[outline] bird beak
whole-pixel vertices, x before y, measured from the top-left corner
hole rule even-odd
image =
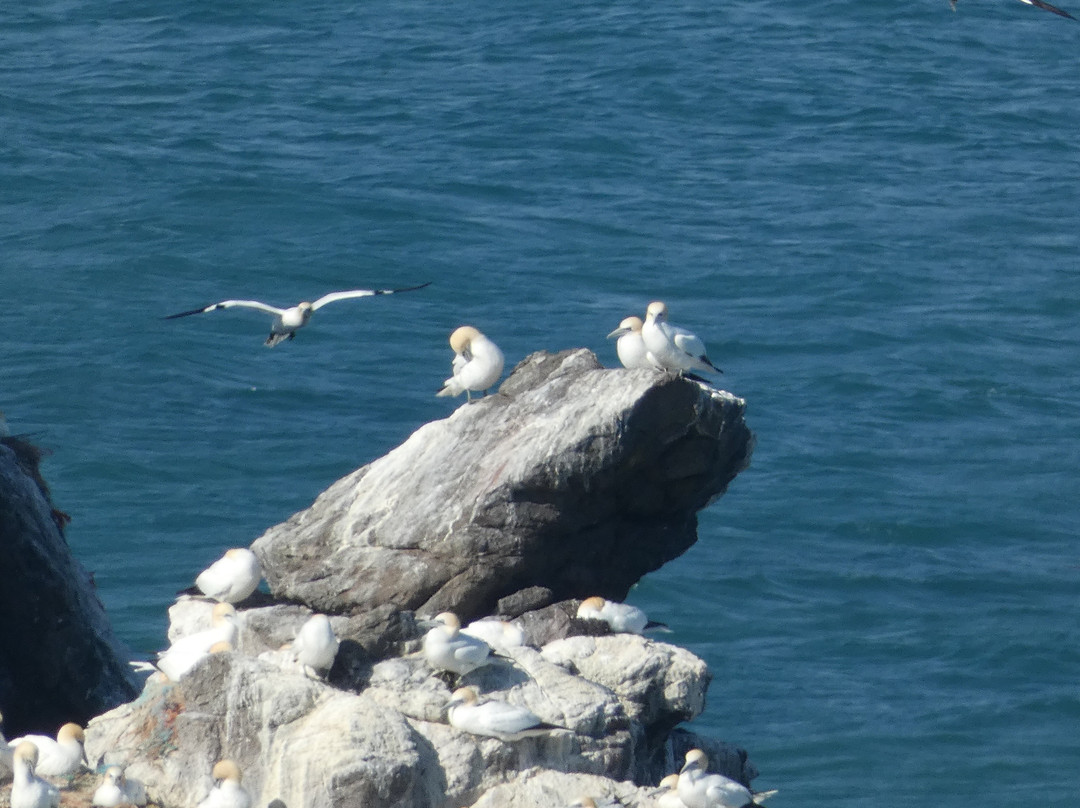
[[[622,336],[630,332],[631,329],[627,328],[618,328],[613,331],[607,335],[607,339],[610,339]]]

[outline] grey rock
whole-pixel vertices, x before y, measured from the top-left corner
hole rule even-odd
[[[210,771],[215,760],[226,756],[237,762],[256,805],[275,799],[309,808],[343,808],[360,805],[372,808],[425,808],[442,805],[445,785],[434,751],[400,714],[381,706],[366,695],[337,690],[318,681],[233,652],[213,655],[198,663],[179,683],[162,683],[153,676],[138,699],[93,720],[88,727],[86,748],[89,759],[122,766],[145,783],[150,797],[171,808],[192,808],[211,790]]]
[[[749,461],[753,438],[743,419],[744,401],[691,380],[657,372],[602,369],[592,352],[582,349],[554,354],[541,352],[524,359],[495,395],[460,406],[449,418],[424,425],[395,450],[333,484],[310,508],[269,530],[253,544],[273,595],[330,614],[361,614],[380,607],[430,616],[445,609],[457,612],[463,621],[494,612],[500,603],[509,611],[535,608],[561,599],[597,595],[620,600],[641,576],[684,552],[696,539],[696,512],[722,493]]]
[[[135,677],[127,664],[128,655],[115,636],[89,574],[72,556],[60,528],[64,516],[54,509],[36,466],[35,447],[18,438],[0,438],[0,566],[4,571],[4,584],[0,589],[0,706],[7,736],[12,737],[31,731],[51,734],[66,721],[83,724],[93,716],[134,697],[138,691]]]

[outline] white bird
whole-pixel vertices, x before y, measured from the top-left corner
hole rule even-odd
[[[257,558],[251,550],[244,548],[233,548],[226,551],[222,557],[198,575],[194,584],[202,593],[215,600],[234,604],[242,601],[251,595],[258,586],[262,576],[261,567]]]
[[[236,623],[236,612],[234,607],[227,603],[218,603],[213,607],[211,628],[180,638],[158,656],[157,668],[175,683],[201,660],[210,653],[212,648],[225,644],[231,647],[235,645],[238,629]]]
[[[494,385],[500,376],[504,366],[504,354],[493,342],[472,326],[461,326],[452,333],[448,342],[456,354],[452,362],[453,375],[444,381],[444,387],[435,395],[440,396],[458,396],[464,391],[471,400],[471,392],[485,391]]]
[[[312,302],[305,301],[286,309],[278,308],[255,300],[226,300],[200,308],[167,316],[163,319],[173,319],[234,307],[248,308],[265,312],[274,316],[271,332],[265,343],[268,347],[272,347],[282,341],[293,339],[297,330],[306,325],[310,319],[313,312],[330,303],[340,300],[418,290],[430,285],[430,282],[417,286],[393,289],[363,290],[353,290],[334,292],[323,296]]]
[[[489,663],[490,647],[483,641],[460,631],[461,626],[459,618],[453,613],[445,612],[435,616],[434,621],[439,624],[430,629],[425,635],[423,643],[423,653],[429,665],[437,671],[449,671],[461,676]]]
[[[39,756],[38,746],[26,740],[15,747],[13,755],[13,780],[9,804],[10,808],[58,808],[60,801],[59,789],[37,776],[35,770]]]
[[[322,614],[315,614],[305,622],[298,632],[292,644],[292,648],[298,662],[305,670],[316,677],[325,675],[333,665],[340,644],[328,617]]]
[[[685,763],[680,773],[677,788],[678,796],[688,808],[743,808],[749,805],[759,805],[778,791],[753,792],[738,782],[719,774],[707,774],[708,758],[701,749],[692,749],[686,754]]]
[[[656,804],[657,808],[687,808],[678,795],[678,785],[680,777],[679,773],[675,773],[667,776],[662,779],[659,784],[659,788],[665,789],[661,795],[656,798]]]
[[[11,740],[8,745],[13,751],[24,742],[31,742],[38,749],[39,755],[34,765],[34,769],[37,774],[49,777],[60,777],[73,774],[86,759],[83,745],[85,737],[83,729],[76,723],[65,723],[59,730],[55,739],[42,735],[28,735]]]
[[[1020,2],[1045,10],[1066,18],[1076,20],[1077,18],[1065,11],[1042,0],[1020,0]],[[950,0],[952,10],[955,11],[957,0]]]
[[[252,801],[251,797],[241,784],[241,774],[239,768],[233,761],[225,759],[216,763],[212,770],[212,774],[215,784],[208,796],[198,804],[197,808],[250,808]]]
[[[483,641],[494,651],[504,656],[509,656],[508,648],[519,647],[525,645],[525,635],[523,630],[515,623],[490,617],[475,621],[461,629],[461,633],[474,637]]]
[[[575,800],[566,807],[568,808],[598,808],[596,801],[592,797],[587,796],[581,797]]]
[[[146,806],[147,798],[144,785],[138,780],[126,777],[123,769],[119,766],[113,765],[106,769],[102,782],[95,791],[92,800],[92,805],[104,808],[113,808],[124,805]]]
[[[642,327],[642,339],[654,364],[664,370],[677,372],[700,371],[723,373],[707,358],[705,347],[700,339],[685,329],[673,326],[667,320],[668,313],[666,305],[662,302],[657,301],[649,304],[645,321]]]
[[[585,599],[578,608],[577,613],[578,619],[587,620],[597,620],[607,623],[613,632],[624,633],[642,634],[646,628],[649,622],[645,613],[639,608],[628,604],[609,601],[596,596]]]
[[[656,365],[649,360],[648,353],[642,338],[642,320],[635,316],[626,318],[620,322],[619,327],[607,335],[608,339],[617,338],[616,349],[619,360],[625,368],[634,369],[646,368],[651,369],[656,369]]]
[[[544,722],[528,709],[501,701],[493,700],[480,701],[476,687],[467,687],[456,690],[447,706],[448,722],[455,728],[472,734],[492,737],[505,741],[512,742],[566,728]]]

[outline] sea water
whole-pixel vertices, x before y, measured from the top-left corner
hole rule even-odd
[[[512,364],[534,350],[584,346],[617,363],[607,332],[657,298],[705,341],[725,388],[744,398],[757,442],[752,464],[701,517],[699,543],[636,587],[629,599],[672,628],[669,638],[707,659],[714,676],[706,712],[691,727],[747,748],[777,806],[1074,806],[1080,798],[1078,386],[1080,199],[1080,25],[1009,0],[894,2],[649,3],[209,2],[44,0],[0,5],[0,302],[0,404],[12,427],[53,450],[43,468],[58,507],[70,514],[69,544],[93,575],[119,635],[138,654],[161,647],[172,595],[216,557],[308,505],[322,489],[461,403],[433,396],[449,371],[448,332],[470,322],[495,339]],[[267,350],[268,317],[235,309],[167,322],[162,316],[233,297],[287,305],[338,289],[426,283],[422,292],[337,303],[322,310],[294,341]]]

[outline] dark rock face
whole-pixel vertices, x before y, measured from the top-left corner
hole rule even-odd
[[[254,543],[273,595],[331,614],[355,614],[386,606],[427,615],[450,609],[466,619],[503,609],[503,613],[536,609],[560,600],[596,595],[621,600],[637,579],[683,553],[696,541],[696,512],[724,492],[728,484],[749,462],[753,438],[743,419],[744,401],[688,379],[646,370],[603,369],[591,352],[581,349],[554,354],[539,352],[522,361],[495,395],[463,405],[449,418],[425,425],[394,451],[335,483],[307,510],[270,529]]]
[[[38,483],[8,444],[19,439],[10,438],[0,441],[0,568],[5,574],[0,591],[0,705],[8,738],[31,730],[52,733],[64,722],[85,723],[93,716],[130,699],[139,691],[88,574],[72,557],[58,526],[60,519]]]

